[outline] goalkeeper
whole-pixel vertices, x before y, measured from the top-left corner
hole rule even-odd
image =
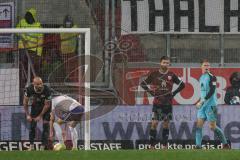
[[[50,137],[53,137],[53,129],[55,132],[55,134],[60,144],[62,149],[66,149],[66,147],[64,143],[64,138],[63,138],[61,125],[63,124],[67,124],[69,128],[71,135],[72,143],[73,145],[72,150],[77,150],[78,133],[76,129],[76,127],[79,123],[81,120],[82,116],[84,113],[84,109],[82,105],[74,99],[68,96],[64,95],[59,95],[61,96],[57,96],[52,99],[52,108],[50,126]]]
[[[227,149],[230,148],[230,147],[227,142],[226,138],[222,130],[216,125],[217,115],[217,101],[216,86],[217,80],[215,76],[210,73],[209,68],[210,70],[210,65],[209,61],[205,59],[206,60],[203,60],[201,64],[202,74],[199,81],[200,82],[201,92],[201,96],[200,100],[196,105],[198,109],[197,114],[197,118],[196,139],[196,147],[197,149],[201,149],[202,137],[202,129],[203,125],[206,120],[209,121],[209,126],[212,131],[216,134],[223,144],[223,148]]]

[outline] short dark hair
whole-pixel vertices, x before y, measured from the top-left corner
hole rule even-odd
[[[200,63],[203,64],[203,63],[208,62],[209,64],[209,60],[207,59],[202,59]]]
[[[160,58],[160,62],[162,62],[164,60],[169,60],[171,59],[167,56],[163,56]]]

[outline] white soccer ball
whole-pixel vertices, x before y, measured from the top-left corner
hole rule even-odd
[[[67,149],[66,148],[66,146],[65,145],[60,143],[56,143],[53,148],[54,151],[59,151]]]

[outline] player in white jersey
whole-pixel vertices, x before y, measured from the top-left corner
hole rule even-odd
[[[74,99],[68,96],[64,95],[60,95],[53,98],[52,99],[52,107],[50,129],[50,137],[53,137],[53,129],[55,130],[55,134],[61,148],[64,149],[66,148],[64,142],[64,138],[63,138],[61,125],[63,124],[67,124],[71,133],[71,136],[73,145],[72,150],[77,150],[78,133],[77,132],[76,127],[78,123],[79,125],[79,121],[81,121],[82,116],[84,113],[84,107],[78,102]]]

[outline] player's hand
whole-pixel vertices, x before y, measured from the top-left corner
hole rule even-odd
[[[33,119],[37,122],[41,120],[42,116],[37,116],[37,117]]]
[[[26,117],[27,121],[31,122],[32,121],[32,117],[30,115],[26,115],[28,116]]]
[[[196,108],[199,109],[201,108],[205,101],[203,100],[201,100],[196,104]]]

